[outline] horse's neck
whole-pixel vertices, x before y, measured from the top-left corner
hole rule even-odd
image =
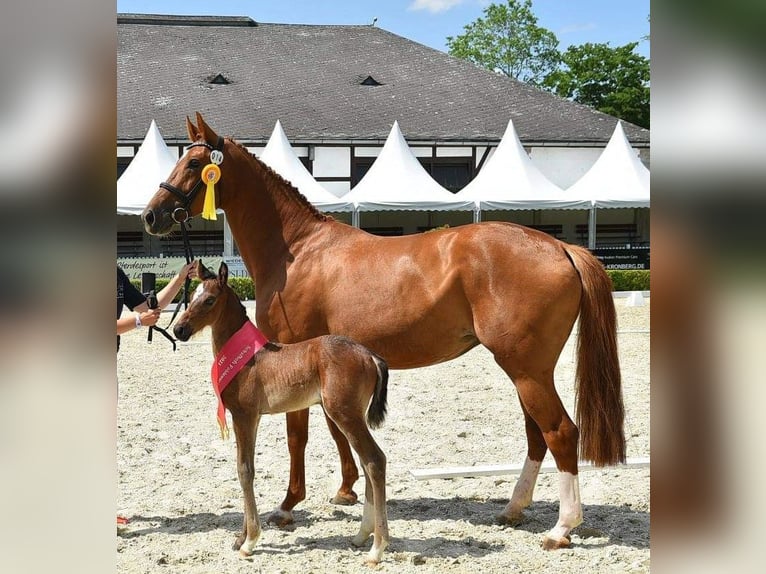
[[[270,271],[270,267],[279,266],[282,259],[293,253],[296,243],[312,232],[321,221],[316,212],[306,201],[300,198],[287,182],[254,157],[239,149],[238,166],[238,175],[221,198],[224,211],[240,252],[251,275],[257,279],[257,274]]]
[[[212,325],[212,341],[214,354],[217,355],[226,343],[245,323],[248,319],[245,308],[234,294],[230,294],[226,303],[226,308],[217,322]]]

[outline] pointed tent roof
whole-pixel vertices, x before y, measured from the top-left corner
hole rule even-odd
[[[474,201],[480,210],[569,209],[589,209],[591,205],[590,200],[570,195],[546,178],[534,164],[522,146],[511,120],[509,120],[504,134],[494,153],[473,180],[456,195]]]
[[[381,152],[368,171],[352,190],[342,197],[354,202],[359,211],[404,210],[473,210],[472,200],[461,199],[436,182],[426,171],[414,155],[403,137],[397,121],[395,121]]]
[[[309,202],[322,211],[330,212],[347,211],[353,211],[353,204],[345,199],[338,198],[319,184],[301,162],[295,153],[286,136],[279,120],[277,120],[269,140],[259,158],[293,185],[304,195]]]
[[[568,195],[586,197],[592,200],[594,206],[598,208],[633,208],[650,206],[650,173],[640,160],[626,138],[620,121],[619,120],[606,147],[593,166],[576,182],[567,191]]]
[[[135,156],[117,182],[117,214],[140,215],[156,191],[159,183],[166,180],[178,160],[165,143],[157,127],[156,122],[152,120],[146,135]]]

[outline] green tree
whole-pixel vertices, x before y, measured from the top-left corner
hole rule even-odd
[[[490,4],[483,12],[484,16],[464,27],[465,33],[456,37],[447,37],[447,44],[450,55],[465,59],[490,70],[533,84],[538,84],[556,68],[559,62],[558,41],[554,33],[537,25],[537,17],[532,13],[531,0],[508,0],[506,4]]]
[[[589,43],[578,46],[570,46],[562,55],[562,66],[547,76],[541,85],[558,95],[592,107],[600,111],[649,129],[650,93],[650,61],[634,51],[638,43],[634,42],[613,49],[609,44]]]

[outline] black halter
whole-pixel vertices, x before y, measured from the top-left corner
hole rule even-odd
[[[173,220],[178,223],[180,228],[184,247],[184,253],[187,264],[191,263],[194,259],[187,232],[187,222],[189,214],[189,207],[204,184],[201,177],[188,194],[176,187],[166,182],[159,183],[160,187],[169,191],[181,200],[183,206],[175,208],[172,214]],[[155,326],[149,329],[148,339],[151,343],[152,337],[152,329],[156,329],[172,342],[174,352],[176,348],[175,340],[166,330],[170,328],[178,313],[181,304],[177,304],[170,321],[165,330]],[[224,140],[220,135],[214,147],[206,142],[195,142],[187,146],[187,150],[193,147],[205,147],[212,151],[214,150],[223,151]],[[188,308],[189,301],[189,289],[191,281],[187,276],[184,283],[183,292],[183,301],[184,309]]]
[[[190,206],[205,183],[201,178],[200,178],[188,194],[176,187],[166,182],[159,183],[159,187],[165,189],[175,195],[182,203],[181,207],[175,208],[172,214],[173,220],[180,224],[183,231],[183,224],[188,218]],[[224,143],[224,139],[219,136],[215,146],[210,145],[206,142],[195,142],[186,147],[187,150],[195,147],[205,147],[212,151],[214,150],[223,151]]]

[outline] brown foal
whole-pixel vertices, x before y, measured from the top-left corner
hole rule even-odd
[[[373,544],[366,561],[377,564],[389,542],[385,490],[386,458],[368,429],[380,427],[385,418],[388,374],[386,362],[364,347],[345,337],[328,335],[293,344],[268,343],[252,357],[221,394],[222,403],[231,412],[237,445],[238,474],[244,497],[244,527],[233,546],[243,555],[250,556],[262,531],[253,490],[255,441],[261,415],[297,411],[321,403],[325,413],[338,427],[358,454],[364,470],[366,485],[364,511],[359,533],[352,539],[355,545],[362,546],[373,533]],[[201,290],[176,323],[174,333],[179,340],[185,341],[206,326],[211,326],[214,356],[249,318],[238,297],[228,284],[228,267],[222,263],[217,276],[198,262],[197,273],[202,280]]]

